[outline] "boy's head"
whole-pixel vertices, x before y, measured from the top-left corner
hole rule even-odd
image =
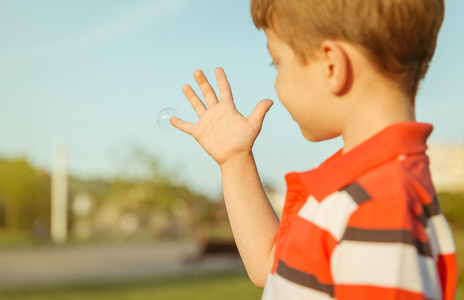
[[[297,0],[251,0],[251,11],[254,23],[258,28],[269,29],[275,32],[283,41],[289,45],[302,64],[306,64],[322,41],[328,39],[345,41],[359,47],[379,70],[383,74],[397,82],[402,90],[407,93],[413,103],[416,94],[419,82],[425,75],[435,50],[437,37],[444,15],[444,0]]]

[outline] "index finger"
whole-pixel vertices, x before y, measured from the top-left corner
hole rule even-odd
[[[219,67],[215,69],[215,73],[218,84],[220,95],[220,100],[233,101],[233,98],[231,88],[223,68]]]

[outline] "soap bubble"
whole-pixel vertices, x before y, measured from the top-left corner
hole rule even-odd
[[[179,118],[180,118],[180,115],[175,109],[171,108],[163,108],[159,113],[157,117],[157,122],[160,128],[166,131],[170,131],[175,129],[175,127],[171,125],[169,121],[172,116]]]

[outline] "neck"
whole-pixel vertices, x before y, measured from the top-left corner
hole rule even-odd
[[[357,109],[352,109],[346,121],[342,135],[345,145],[342,153],[347,152],[392,124],[411,121],[415,121],[415,113],[414,106],[406,94],[392,92],[392,90],[384,90],[374,94],[382,96],[371,98],[359,98],[355,100],[357,104],[350,106]]]

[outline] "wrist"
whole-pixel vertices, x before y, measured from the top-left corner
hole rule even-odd
[[[251,151],[250,152],[237,155],[233,157],[221,164],[219,164],[221,172],[221,173],[225,173],[233,171],[239,169],[243,168],[245,166],[254,165],[255,163],[253,155]]]

